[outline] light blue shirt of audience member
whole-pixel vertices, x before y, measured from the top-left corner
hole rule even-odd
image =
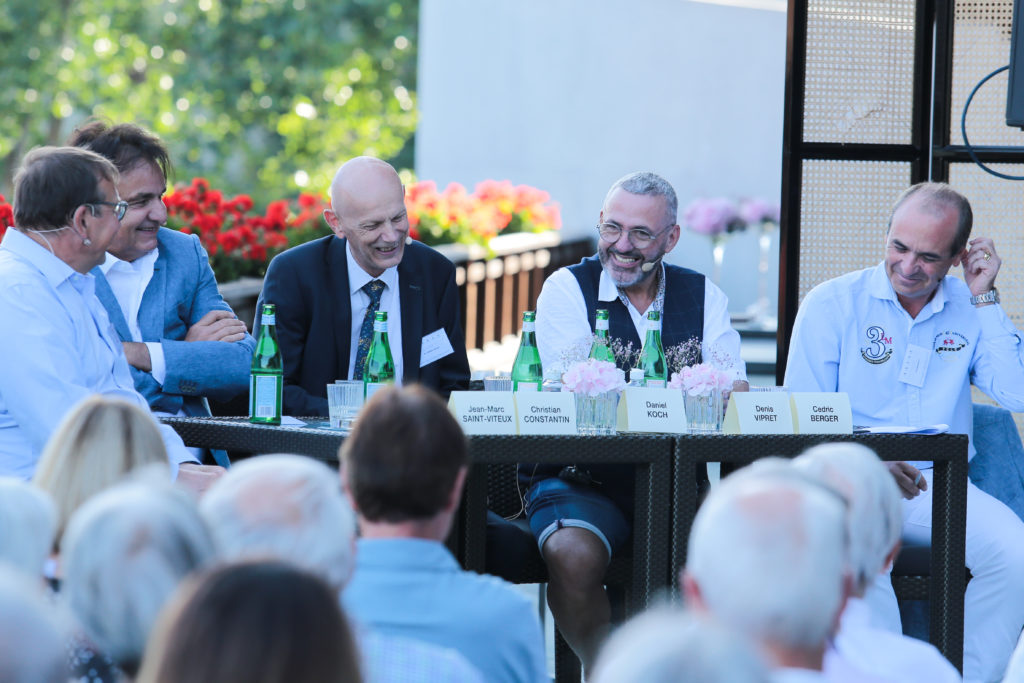
[[[122,347],[94,290],[94,276],[77,272],[47,249],[12,227],[7,231],[0,246],[0,372],[0,475],[30,479],[44,446],[67,412],[81,400],[97,393],[131,402],[149,412],[148,403],[136,392]],[[179,462],[194,460],[171,428],[160,426],[174,476]]]
[[[424,641],[455,649],[467,658],[489,683],[534,683],[548,680],[540,625],[530,601],[501,579],[463,571],[444,544],[431,540],[402,538],[398,539],[360,539],[358,543],[354,576],[343,593],[342,602],[352,618],[381,633]]]

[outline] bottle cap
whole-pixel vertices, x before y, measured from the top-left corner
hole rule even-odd
[[[629,377],[630,381],[642,381],[644,378],[644,370],[641,368],[632,368],[629,373]]]

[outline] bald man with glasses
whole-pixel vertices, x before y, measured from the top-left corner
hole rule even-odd
[[[735,391],[748,388],[738,334],[730,325],[727,298],[719,288],[695,271],[663,263],[664,256],[674,248],[679,238],[676,191],[657,174],[642,172],[624,176],[612,186],[605,198],[598,225],[598,253],[573,266],[558,270],[545,282],[537,303],[536,337],[544,369],[564,371],[567,360],[586,355],[594,334],[596,309],[609,310],[609,333],[616,346],[630,344],[638,356],[646,330],[647,312],[660,312],[663,345],[666,349],[697,339],[705,360],[730,358]],[[530,524],[550,573],[548,601],[561,631],[585,666],[589,666],[608,628],[610,608],[602,583],[609,558],[625,546],[631,532],[633,473],[631,465],[588,467],[586,471],[558,466],[520,464],[519,478],[526,502]],[[620,368],[628,370],[628,359],[619,357]]]

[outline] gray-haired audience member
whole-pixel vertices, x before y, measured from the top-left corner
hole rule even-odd
[[[690,533],[687,564],[680,579],[688,604],[700,612],[705,612],[758,642],[774,670],[772,681],[815,680],[820,676],[827,642],[837,626],[843,602],[846,564],[844,504],[831,492],[797,476],[787,477],[776,473],[746,474],[739,472],[712,491],[697,514]]]
[[[881,573],[888,580],[887,570],[899,551],[902,526],[902,507],[901,496],[894,479],[887,468],[870,449],[854,443],[832,443],[815,446],[794,460],[794,467],[833,489],[847,501],[847,518],[849,537],[849,555],[853,581],[851,593],[843,612],[839,631],[826,655],[825,670],[827,674],[839,657],[870,673],[900,681],[927,681],[931,683],[962,680],[959,673],[931,644],[871,625],[870,607],[864,599],[866,592]]]
[[[297,455],[268,455],[237,462],[200,500],[199,509],[211,528],[219,555],[226,560],[274,559],[294,564],[322,577],[338,595],[348,582],[354,566],[356,529],[354,512],[341,490],[337,474],[319,462]],[[355,624],[356,637],[364,658],[363,674],[367,681],[467,681],[481,681],[479,673],[463,656],[454,650],[404,638],[386,636]]]
[[[614,632],[599,653],[593,676],[588,679],[589,683],[769,683],[768,669],[750,641],[712,620],[693,613],[664,608],[658,608],[639,615]]]
[[[8,567],[0,567],[0,681],[7,683],[66,683],[69,679],[63,630],[52,606],[42,597],[42,586]]]
[[[84,647],[108,658],[130,677],[135,675],[150,631],[166,601],[186,576],[210,563],[214,557],[213,542],[189,495],[153,478],[155,483],[139,480],[118,484],[90,499],[73,515],[64,538],[63,553],[65,579],[62,591],[88,642]],[[72,663],[88,666],[88,659],[95,658],[88,650]]]
[[[51,551],[56,523],[56,513],[54,503],[45,492],[19,479],[8,477],[0,477],[0,564],[4,564],[31,577],[42,578],[45,561]]]

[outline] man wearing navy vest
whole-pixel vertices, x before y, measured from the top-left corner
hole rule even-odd
[[[654,173],[640,172],[621,177],[609,190],[600,213],[598,253],[571,267],[559,269],[545,282],[537,303],[536,337],[544,368],[564,367],[566,361],[587,353],[593,334],[597,308],[609,310],[609,335],[621,345],[629,343],[639,352],[646,330],[647,312],[660,311],[665,349],[697,339],[705,359],[730,359],[735,390],[747,390],[744,362],[740,360],[740,337],[730,326],[727,298],[720,289],[697,272],[661,261],[679,240],[676,193],[668,182]],[[585,666],[589,668],[608,628],[611,610],[602,584],[610,556],[627,545],[632,515],[633,471],[630,465],[590,467],[586,472],[561,466],[521,465],[519,473],[531,526],[549,570],[548,602],[560,629]]]

